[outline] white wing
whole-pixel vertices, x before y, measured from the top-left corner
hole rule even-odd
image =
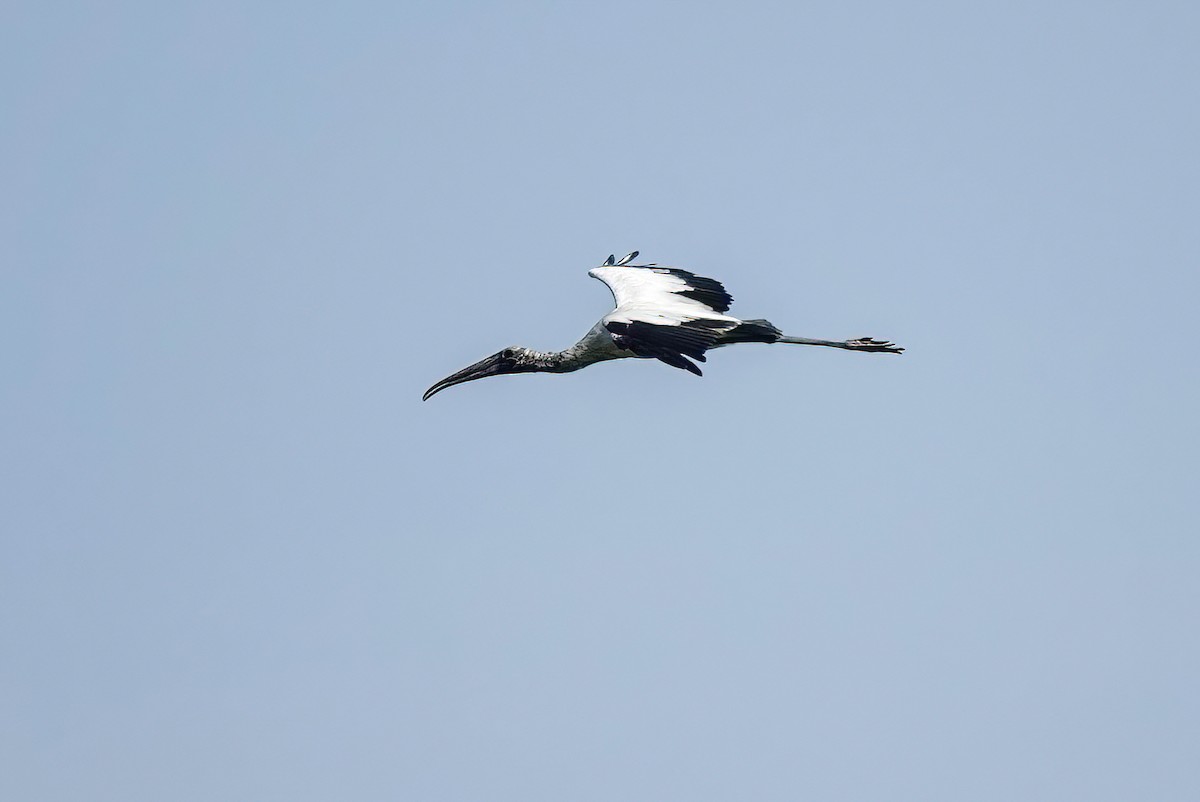
[[[741,321],[725,314],[733,299],[718,281],[675,268],[625,265],[621,266],[600,266],[589,271],[589,275],[605,283],[612,291],[617,307],[604,318],[604,322],[643,322],[658,325],[679,325],[698,320],[708,320],[736,325]]]

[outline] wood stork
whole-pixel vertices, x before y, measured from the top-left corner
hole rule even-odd
[[[706,362],[706,350],[739,343],[779,343],[824,346],[854,351],[899,354],[905,350],[892,343],[866,337],[843,341],[834,341],[787,336],[764,319],[741,320],[726,314],[733,300],[720,282],[676,268],[630,263],[640,252],[634,251],[617,261],[611,254],[603,265],[589,270],[589,275],[605,283],[612,292],[617,307],[603,318],[575,345],[560,352],[541,352],[520,346],[511,346],[436,383],[425,392],[423,401],[451,386],[491,376],[533,372],[568,373],[602,361],[626,358],[652,358],[701,376],[700,368],[690,360]]]

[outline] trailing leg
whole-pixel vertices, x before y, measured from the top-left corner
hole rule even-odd
[[[781,343],[810,345],[832,347],[856,351],[901,354],[905,349],[887,341],[882,341],[867,337],[844,341],[836,341],[786,336],[781,336],[775,341]]]

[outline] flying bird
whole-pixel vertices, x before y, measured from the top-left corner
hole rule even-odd
[[[706,350],[742,343],[776,343],[824,346],[862,352],[899,354],[905,350],[892,343],[867,337],[836,341],[787,336],[765,319],[742,320],[727,314],[733,299],[720,282],[676,268],[649,264],[631,264],[640,253],[635,250],[618,261],[611,254],[603,265],[589,270],[589,275],[605,283],[612,292],[617,307],[602,318],[579,342],[564,351],[544,352],[513,345],[441,380],[425,391],[423,401],[451,386],[491,376],[531,372],[568,373],[602,361],[626,358],[656,359],[699,376],[703,374],[695,362],[706,362]]]

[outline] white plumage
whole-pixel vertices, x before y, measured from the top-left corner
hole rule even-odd
[[[613,293],[616,308],[603,318],[603,322],[616,321],[626,323],[638,321],[659,325],[677,325],[697,320],[713,320],[736,326],[741,320],[719,313],[710,306],[696,299],[680,294],[694,289],[677,270],[655,266],[603,266],[589,270],[589,275],[606,284]]]

